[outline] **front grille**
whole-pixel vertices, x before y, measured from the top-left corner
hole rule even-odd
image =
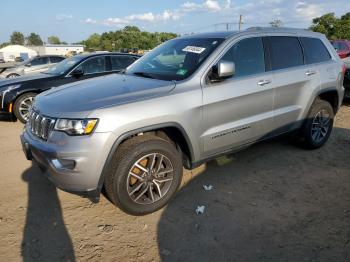
[[[32,134],[44,140],[47,140],[50,133],[53,129],[55,124],[55,119],[51,118],[41,115],[34,111],[31,111],[30,114],[28,122],[28,129],[30,130]]]

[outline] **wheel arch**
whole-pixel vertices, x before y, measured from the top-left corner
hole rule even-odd
[[[15,117],[16,117],[14,112],[15,110],[15,108],[14,108],[17,101],[20,97],[26,94],[31,93],[39,94],[41,93],[37,90],[33,89],[34,90],[30,89],[27,89],[16,93],[11,100],[11,101],[8,102],[8,104],[12,103],[13,107],[12,113],[11,114]]]
[[[318,93],[318,97],[322,100],[326,101],[330,103],[333,109],[335,115],[339,109],[340,104],[339,95],[338,91],[335,89],[325,89]]]
[[[176,144],[183,154],[183,164],[186,168],[190,168],[191,164],[194,159],[194,154],[192,144],[184,128],[179,124],[175,122],[169,122],[167,123],[157,124],[144,127],[129,131],[121,135],[115,140],[104,164],[99,180],[97,190],[99,193],[102,190],[105,178],[109,165],[113,159],[113,157],[118,148],[124,141],[140,134],[154,133],[159,136],[165,139],[168,138]],[[165,133],[166,137],[163,137]]]

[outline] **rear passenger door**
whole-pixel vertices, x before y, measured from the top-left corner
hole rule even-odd
[[[227,61],[234,62],[236,71],[234,76],[223,81],[217,82],[210,82],[203,87],[203,131],[202,138],[205,156],[208,156],[258,140],[268,136],[273,124],[273,93],[272,72],[266,72],[264,45],[261,37],[251,37],[240,40],[232,45],[218,61]]]
[[[319,76],[320,80],[320,89],[324,89],[337,87],[339,84],[338,78],[339,70],[339,65],[336,61],[332,60],[332,58],[328,50],[324,44],[323,41],[318,38],[302,37],[300,39],[302,43],[304,51],[305,57],[305,64],[312,68],[316,71]]]
[[[319,73],[317,69],[314,65],[305,65],[303,51],[301,43],[298,37],[290,36],[270,36],[266,38],[268,48],[270,69],[273,73],[273,77],[275,86],[274,93],[274,133],[277,134],[285,132],[298,127],[302,124],[303,113],[305,112],[305,107],[309,99],[316,90],[319,90],[320,82]]]

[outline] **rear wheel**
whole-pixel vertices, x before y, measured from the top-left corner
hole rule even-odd
[[[16,100],[16,101],[14,105],[14,113],[17,119],[23,123],[25,123],[28,121],[29,117],[29,112],[34,100],[34,99],[37,94],[35,93],[27,93],[22,95]]]
[[[105,189],[109,199],[117,206],[127,213],[134,215],[142,215],[154,212],[167,204],[178,188],[181,182],[182,176],[182,168],[181,154],[172,143],[153,135],[145,135],[132,138],[122,143],[115,154],[113,162],[110,164],[105,182]]]
[[[309,149],[315,149],[319,148],[325,144],[329,138],[332,131],[334,119],[334,112],[332,107],[329,102],[322,100],[317,99],[314,103],[311,108],[307,119],[304,124],[301,131],[302,133],[302,142],[305,147]]]
[[[14,73],[10,74],[5,78],[13,78],[18,77],[21,75]]]

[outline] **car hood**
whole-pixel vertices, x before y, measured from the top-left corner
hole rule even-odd
[[[54,76],[42,73],[37,73],[39,74],[34,74],[12,78],[8,78],[0,80],[0,87],[4,86],[20,84],[31,81],[40,79],[54,77]]]
[[[39,111],[43,114],[52,117],[79,118],[85,117],[94,110],[113,106],[145,99],[146,98],[155,97],[170,92],[175,86],[175,82],[151,79],[135,76],[116,74],[100,77],[74,83],[51,89],[37,96],[33,109]]]

